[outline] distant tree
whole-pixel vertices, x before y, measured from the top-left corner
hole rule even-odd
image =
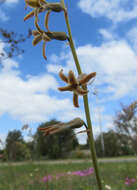
[[[43,133],[38,130],[37,131],[34,137],[35,141],[35,147],[38,155],[40,156],[44,156],[51,159],[55,159],[65,157],[70,153],[70,151],[74,150],[77,146],[78,145],[78,141],[74,134],[73,130],[71,129],[67,129],[67,130],[60,132],[60,133],[48,136],[43,136]],[[50,121],[42,124],[37,128],[52,126],[51,125],[59,123],[59,121],[53,120]]]
[[[121,111],[116,114],[116,118],[115,118],[114,122],[116,129],[116,130],[118,133],[127,135],[129,139],[129,143],[132,144],[133,147],[136,153],[137,153],[137,101],[134,101],[133,103],[128,106],[126,106],[122,105],[122,107]]]
[[[12,130],[14,131],[9,131],[9,132],[6,139],[6,149],[5,147],[6,151],[7,157],[9,160],[16,160],[16,142],[23,142],[23,138],[21,132],[22,131],[16,130]]]
[[[38,155],[35,154],[37,154],[35,150],[35,144],[33,139],[32,141],[26,142],[25,143],[25,144],[28,149],[29,150],[31,159],[36,159],[34,158]],[[33,138],[33,137],[32,136],[32,138]]]
[[[26,144],[27,143],[20,142],[16,142],[15,144],[16,150],[15,155],[16,153],[15,161],[19,161],[30,160],[31,158],[31,154],[29,149]]]
[[[24,141],[20,130],[12,130],[14,131],[10,131],[7,136],[6,141],[6,145],[5,149],[4,154],[6,158],[6,159],[14,161],[28,159],[30,159],[30,154],[29,150],[25,144],[25,142]]]
[[[1,37],[0,43],[5,43],[9,45],[5,48],[5,52],[0,52],[0,61],[4,60],[5,59],[10,58],[14,56],[17,56],[23,53],[24,53],[24,49],[21,49],[19,46],[19,44],[25,42],[26,40],[26,39],[30,38],[31,34],[31,30],[29,28],[28,32],[29,33],[25,36],[21,34],[19,35],[16,33],[12,31],[8,31],[7,29],[0,28],[0,39]]]
[[[105,148],[104,153],[102,153],[101,140],[101,134],[97,137],[95,142],[97,155],[99,157],[111,157],[125,155],[132,155],[134,154],[134,150],[133,149],[130,145],[128,141],[129,139],[129,137],[128,136],[124,134],[120,134],[112,130],[109,131],[104,133],[103,134],[104,140],[104,144]]]

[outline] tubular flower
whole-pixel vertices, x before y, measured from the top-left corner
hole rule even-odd
[[[59,12],[64,11],[65,14],[67,14],[67,11],[63,6],[61,2],[59,3],[53,3],[55,2],[48,3],[47,1],[43,0],[25,0],[26,4],[31,7],[35,9],[34,10],[24,17],[24,21],[32,17],[33,16],[37,17],[35,18],[37,19],[35,19],[37,23],[38,21],[38,14],[41,12],[48,11],[46,15],[45,16],[45,26],[48,31],[49,31],[48,24],[49,16],[52,11],[55,12]]]
[[[63,131],[67,129],[71,129],[69,128],[73,129],[82,127],[84,125],[86,128],[86,125],[84,121],[80,118],[76,118],[70,121],[65,123],[61,122],[57,123],[59,124],[52,125],[48,127],[42,128],[38,128],[40,129],[38,130],[43,132],[45,136],[50,135]]]
[[[32,33],[34,37],[34,38],[32,42],[32,43],[34,46],[38,44],[39,42],[43,40],[43,56],[47,61],[46,53],[45,55],[46,42],[48,42],[52,40],[58,40],[62,41],[69,40],[69,39],[65,32],[46,32],[42,30],[38,27],[38,24],[37,26],[37,30],[33,30]]]
[[[88,90],[87,89],[83,89],[83,87],[86,87],[88,82],[90,81],[90,79],[94,78],[96,76],[96,72],[93,72],[89,74],[88,75],[84,74],[79,75],[77,79],[76,78],[72,70],[69,71],[68,76],[67,76],[63,74],[63,70],[62,69],[59,73],[60,78],[69,85],[65,86],[66,87],[59,87],[58,90],[63,91],[73,91],[73,104],[75,107],[79,107],[78,99],[78,95],[82,95],[83,96],[87,94],[88,92]]]
[[[62,3],[47,3],[46,5],[44,4],[43,6],[44,10],[48,10],[47,14],[45,16],[45,26],[48,31],[49,33],[50,31],[48,27],[48,23],[49,17],[51,12],[60,12],[64,11],[64,14],[67,14],[67,10],[63,7]]]

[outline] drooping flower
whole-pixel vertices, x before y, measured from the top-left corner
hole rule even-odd
[[[48,42],[52,40],[58,40],[62,41],[69,40],[69,39],[65,32],[46,32],[40,29],[38,25],[37,26],[37,22],[36,24],[37,30],[33,30],[32,33],[34,37],[33,41],[32,42],[32,43],[34,46],[38,44],[39,42],[43,40],[43,49],[42,47],[43,51],[42,50],[43,54],[43,56],[47,61],[47,59],[45,51],[46,46],[46,42]]]
[[[42,7],[41,4],[45,5],[44,4],[46,5],[48,3],[44,0],[25,0],[26,6],[28,6],[34,9],[33,11],[32,11],[24,17],[24,21],[25,21],[33,16],[35,16],[36,20],[38,20],[38,15],[39,13],[44,11],[43,5]]]
[[[38,22],[38,14],[41,12],[48,11],[46,15],[45,16],[45,27],[47,28],[48,32],[50,32],[48,26],[48,22],[50,13],[53,12],[59,12],[64,11],[64,14],[67,14],[67,12],[65,8],[64,7],[61,2],[56,2],[58,3],[52,2],[50,2],[50,3],[44,0],[25,0],[26,4],[27,5],[31,7],[32,8],[33,8],[35,9],[24,17],[24,21],[25,21],[30,18],[34,16],[35,16],[35,23]]]
[[[83,89],[83,85],[84,86],[86,87],[88,82],[93,78],[96,76],[96,72],[93,72],[87,75],[86,74],[82,74],[77,77],[79,78],[76,78],[72,70],[69,71],[68,76],[64,75],[63,71],[62,69],[59,73],[60,78],[69,85],[65,86],[66,87],[59,87],[58,90],[63,91],[72,91],[73,93],[73,104],[75,107],[79,107],[78,98],[79,95],[85,96],[88,92],[88,90],[87,89]]]
[[[52,125],[48,127],[42,128],[38,128],[40,129],[38,130],[43,132],[45,136],[54,134],[62,131],[67,129],[71,129],[69,128],[73,129],[82,127],[84,125],[86,128],[86,125],[84,121],[80,118],[76,118],[66,123],[60,122],[58,124]]]
[[[68,14],[67,13],[66,7],[65,9],[61,2],[60,3],[56,3],[52,2],[51,3],[47,3],[47,4],[43,6],[45,10],[48,10],[47,14],[45,16],[45,26],[48,31],[49,33],[50,31],[48,27],[48,25],[49,17],[51,12],[60,12],[64,11],[64,14]]]

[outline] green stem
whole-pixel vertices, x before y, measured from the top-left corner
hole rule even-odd
[[[69,20],[66,8],[65,9],[65,5],[64,0],[61,0],[61,2],[65,10],[66,10],[64,14],[65,14],[65,19],[68,31],[69,37],[69,42],[72,53],[76,66],[79,76],[82,72],[79,64],[79,63],[77,55],[75,49],[74,43],[72,37],[71,28],[70,27]]]
[[[93,134],[92,125],[90,117],[90,114],[88,100],[88,96],[86,95],[84,96],[83,97],[84,103],[84,107],[86,116],[88,131],[87,133],[88,137],[88,139],[90,147],[91,155],[96,176],[98,187],[99,190],[103,190],[102,183],[101,185],[101,180],[99,172],[97,159],[96,154],[94,139]],[[70,42],[69,40],[69,42],[72,53],[76,66],[78,73],[79,74],[83,73],[82,72],[81,69],[76,52],[72,37],[71,29],[70,27],[69,20],[67,12],[65,14],[65,19],[68,31],[69,37]],[[61,2],[65,10],[65,5],[64,0],[61,0]]]
[[[90,113],[88,101],[88,96],[86,95],[84,96],[83,97],[84,101],[84,105],[86,117],[88,129],[89,131],[87,135],[88,135],[88,139],[90,147],[91,156],[92,158],[93,164],[95,171],[97,181],[98,187],[99,190],[102,190],[103,188],[101,182],[101,180],[99,172],[98,164],[96,154],[94,139],[93,134],[92,125],[90,115]]]

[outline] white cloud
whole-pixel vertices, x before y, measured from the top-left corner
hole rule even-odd
[[[78,3],[78,5],[84,13],[86,13],[92,16],[93,17],[102,17],[102,16],[107,18],[113,21],[114,22],[126,21],[135,18],[137,18],[137,0],[132,0],[132,2],[129,0],[123,0],[125,1],[119,0],[114,0],[116,1],[110,0],[80,0]]]
[[[104,93],[111,98],[119,99],[123,97],[128,95],[137,94],[137,74],[136,76],[137,70],[137,57],[134,52],[130,47],[125,41],[109,41],[111,42],[106,42],[99,47],[88,45],[82,46],[77,48],[77,51],[80,62],[83,72],[87,73],[95,71],[97,72],[97,76],[95,82],[94,82],[101,93]],[[68,71],[70,69],[74,70],[75,68],[74,63],[72,57],[70,53],[68,53],[68,58],[67,55],[64,61],[66,62],[65,71]],[[58,68],[52,64],[50,64],[46,67],[54,72]]]
[[[0,135],[0,149],[3,149],[5,146],[6,134],[2,133]]]
[[[113,40],[114,40],[114,34],[113,33],[109,31],[104,29],[100,29],[99,31],[101,35],[102,35],[104,40],[110,40],[108,41]]]
[[[56,80],[53,76],[49,74],[45,74],[41,76],[26,76],[25,80],[21,78],[18,63],[12,60],[6,60],[3,67],[0,72],[0,90],[1,88],[0,97],[0,114],[7,112],[11,114],[12,116],[25,122],[38,121],[42,122],[51,118],[56,118],[62,121],[68,121],[76,117],[80,117],[85,120],[85,116],[82,110],[84,110],[81,103],[81,109],[73,108],[72,101],[72,94],[64,93],[57,93],[57,87],[60,86]],[[135,53],[125,41],[107,41],[98,47],[90,45],[90,44],[83,46],[77,48],[78,55],[83,72],[87,73],[95,71],[97,72],[97,76],[95,81],[92,86],[96,85],[97,90],[103,95],[102,97],[105,101],[118,100],[128,95],[130,96],[137,96],[137,65],[137,57]],[[71,53],[69,52],[65,52],[65,57],[62,53],[58,56],[54,55],[49,60],[51,64],[47,64],[47,69],[55,74],[61,69],[59,68],[64,68],[64,72],[67,73],[71,69],[76,72],[76,70]],[[101,115],[103,123],[102,126],[113,127],[111,120],[113,118],[107,115],[105,108],[101,106]],[[98,113],[96,111],[96,104],[95,107],[92,111],[93,112],[94,133],[96,137],[99,131],[98,117]],[[56,61],[65,63],[65,66],[57,66]],[[89,100],[91,105],[92,101],[93,102],[91,95]],[[84,142],[83,137],[80,143]],[[80,97],[80,104],[82,100],[82,97]],[[82,135],[79,135],[80,140]],[[89,94],[92,95],[91,90]],[[4,47],[0,47],[2,49]],[[46,81],[50,81],[50,83]]]
[[[137,79],[136,75],[137,69],[136,65],[137,61],[137,57],[129,46],[125,41],[113,41],[104,44],[100,47],[93,47],[89,45],[83,47],[79,47],[77,51],[81,61],[81,64],[85,70],[85,72],[94,71],[98,72],[96,83],[99,85],[106,85],[105,89],[107,94],[111,93],[111,96],[117,99],[130,94],[132,92],[136,92],[137,83]]]
[[[5,3],[8,4],[14,4],[19,2],[19,0],[6,0]]]
[[[111,104],[112,112],[116,109],[112,102],[121,101],[125,97],[136,97],[137,93],[137,74],[136,76],[137,70],[137,56],[131,47],[127,43],[127,42],[123,40],[116,41],[111,34],[106,31],[102,30],[101,33],[104,37],[106,39],[104,43],[99,47],[93,46],[89,44],[84,46],[78,47],[77,48],[78,57],[82,68],[83,72],[87,73],[95,71],[97,72],[97,77],[92,86],[89,86],[89,89],[93,88],[95,87],[99,93],[99,97],[102,98],[96,104],[95,97],[90,96],[92,95],[92,91],[90,89],[89,95],[89,100],[91,109],[91,113],[93,125],[93,133],[95,137],[101,132],[100,125],[102,125],[102,131],[107,131],[111,129],[114,129],[112,113],[109,113],[105,104],[104,103],[106,102]],[[50,64],[46,65],[49,72],[53,72],[54,74],[58,73],[61,68],[65,69],[63,70],[66,75],[70,69],[74,70],[77,74],[74,62],[72,56],[70,52],[66,52],[66,56],[64,58],[62,55],[56,56],[52,56],[52,60]],[[82,144],[86,143],[86,134],[79,134],[78,137],[80,143]],[[54,58],[60,62],[62,62],[66,65],[64,66],[56,64],[52,64]],[[69,112],[70,115],[74,113]],[[85,119],[82,115],[81,117]],[[81,129],[84,130],[84,127]],[[80,129],[76,131],[80,131]]]
[[[0,0],[0,4],[1,6],[4,5],[10,5],[15,4],[19,2],[19,0]]]
[[[134,50],[137,51],[137,27],[133,27],[132,29],[128,31],[126,38],[127,36],[127,38],[131,44]]]
[[[58,86],[60,86],[56,80],[53,76],[47,73],[43,75],[35,76],[27,75],[29,76],[25,76],[24,75],[25,79],[21,78],[21,73],[19,69],[19,64],[15,61],[11,59],[7,59],[1,63],[3,66],[0,71],[0,90],[1,88],[0,95],[0,115],[7,113],[11,115],[12,117],[20,120],[24,123],[37,122],[43,122],[52,118],[58,119],[62,121],[68,121],[76,117],[80,117],[85,119],[84,113],[79,109],[73,107],[72,97],[72,93],[61,93],[57,91]],[[0,51],[3,52],[4,44],[0,43]],[[83,97],[79,97],[80,103],[81,103]],[[63,54],[62,55],[64,58]]]
[[[68,97],[63,96],[62,100],[59,96],[59,99],[57,93],[57,88],[59,85],[56,80],[53,76],[47,73],[43,75],[35,76],[30,76],[30,75],[25,77],[25,80],[21,78],[18,63],[11,59],[8,59],[2,62],[3,66],[0,71],[0,90],[1,88],[0,95],[0,115],[5,114],[3,113],[8,113],[14,117],[14,118],[19,119],[25,122],[42,122],[52,117],[56,117],[56,115],[61,118],[62,121],[66,119],[71,117],[72,119],[72,115],[66,117],[65,115],[67,115],[67,110],[71,112],[71,113],[75,112],[73,107],[72,102]],[[3,51],[4,44],[1,44],[0,49]],[[74,118],[76,114],[73,114]],[[62,115],[59,114],[61,113]]]

